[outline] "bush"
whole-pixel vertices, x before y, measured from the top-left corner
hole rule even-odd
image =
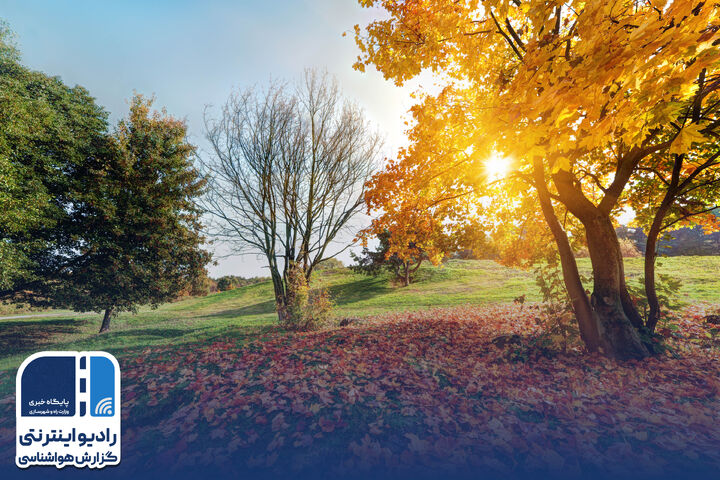
[[[627,238],[619,238],[620,248],[623,258],[630,258],[641,257],[642,254],[635,244],[631,239]]]
[[[217,290],[221,292],[229,290],[233,288],[233,286],[231,280],[227,277],[221,277],[217,282]]]
[[[288,279],[286,305],[284,306],[285,312],[278,316],[281,320],[281,326],[289,330],[302,331],[315,330],[327,326],[330,322],[333,305],[328,292],[324,289],[310,290],[304,271],[299,265],[293,265],[288,272]]]
[[[327,271],[331,270],[342,269],[346,267],[343,262],[338,259],[333,257],[323,260],[315,266],[315,270],[320,271]]]
[[[656,292],[661,311],[661,317],[666,318],[681,311],[687,305],[681,300],[679,292],[682,286],[682,281],[665,274],[658,274],[656,281]],[[649,305],[645,292],[644,277],[639,277],[636,283],[631,282],[627,282],[627,288],[633,302],[644,321],[647,321],[649,313]]]

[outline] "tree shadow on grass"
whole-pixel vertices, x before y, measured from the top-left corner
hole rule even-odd
[[[353,282],[331,286],[328,290],[335,304],[339,306],[345,306],[370,299],[376,296],[390,293],[394,290],[389,284],[388,280],[384,276],[376,277],[371,277],[367,277]]]
[[[181,328],[154,328],[136,329],[124,330],[110,333],[111,337],[127,338],[131,338],[139,340],[147,340],[170,339],[193,333],[197,331],[207,329],[208,327],[193,329]]]
[[[275,313],[275,300],[267,300],[269,301],[260,302],[243,307],[221,311],[213,314],[203,315],[203,317],[210,318],[232,318],[244,316],[268,314]]]
[[[126,357],[130,358],[144,354],[147,348],[168,351],[193,349],[195,347],[203,348],[215,342],[222,341],[234,341],[241,345],[246,342],[260,338],[264,335],[276,330],[272,325],[253,325],[251,326],[229,326],[225,329],[211,333],[207,332],[212,327],[203,327],[190,330],[186,329],[171,329],[167,331],[163,329],[146,329],[138,331],[117,332],[117,336],[125,337],[131,345],[107,346],[106,351],[118,355],[118,359]],[[187,337],[175,343],[153,343],[160,339],[168,339],[182,337]]]
[[[39,320],[29,319],[0,323],[0,358],[31,351],[38,350],[40,346],[48,344],[54,336],[61,334],[68,334],[77,333],[82,326],[96,319],[71,319],[67,318],[59,319],[51,319],[44,318]]]
[[[376,296],[389,293],[393,290],[385,277],[368,277],[349,283],[331,286],[327,289],[331,297],[337,306],[343,306],[350,305],[354,303],[364,301]],[[238,308],[226,310],[211,314],[205,316],[208,318],[233,318],[252,315],[272,314],[275,313],[275,300],[268,300]]]

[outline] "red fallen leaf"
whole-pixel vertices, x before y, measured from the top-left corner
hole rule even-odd
[[[337,463],[357,465],[361,460],[376,466],[388,466],[404,460],[480,465],[498,472],[512,468],[513,461],[550,469],[560,464],[550,448],[566,462],[561,469],[590,465],[595,469],[609,468],[607,445],[621,435],[632,448],[616,452],[628,463],[666,465],[674,459],[666,452],[681,449],[685,459],[700,456],[720,464],[720,453],[706,447],[720,442],[720,426],[715,420],[720,407],[720,364],[712,333],[697,314],[676,321],[684,336],[667,339],[680,355],[673,357],[659,355],[642,362],[619,363],[577,351],[518,362],[507,361],[505,350],[487,346],[497,335],[532,335],[541,329],[533,320],[537,309],[495,305],[386,315],[362,327],[344,331],[342,337],[331,331],[289,335],[278,331],[260,340],[244,343],[226,341],[194,347],[192,363],[184,350],[151,348],[143,362],[123,359],[123,415],[129,422],[145,405],[132,396],[154,382],[153,396],[160,404],[170,397],[179,399],[172,413],[128,430],[124,440],[137,458],[160,458],[157,451],[132,451],[161,434],[171,446],[182,437],[193,447],[182,455],[220,458],[232,449],[244,460],[257,453],[249,445],[288,430],[282,448],[295,458],[313,444],[353,445],[367,457],[354,457],[349,450]],[[408,437],[408,446],[387,441],[387,435],[359,440],[367,431],[386,433],[385,423],[360,421],[351,413],[360,408],[402,423],[391,430],[401,438],[410,430],[417,438]],[[14,441],[10,420],[13,412],[0,406],[0,445]],[[221,428],[229,444],[219,447],[207,438]],[[267,464],[267,456],[256,458],[260,467]],[[412,452],[424,448],[426,441],[429,446],[422,455]],[[7,427],[9,441],[2,438],[3,427]],[[0,462],[10,449],[0,449]],[[351,408],[352,392],[358,391]]]

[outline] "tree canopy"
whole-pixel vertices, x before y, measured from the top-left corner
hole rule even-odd
[[[718,120],[718,8],[712,3],[685,1],[617,2],[589,1],[554,2],[507,0],[472,2],[359,0],[364,7],[381,7],[390,15],[363,28],[356,26],[356,38],[361,54],[355,66],[361,70],[372,64],[388,78],[400,84],[430,69],[445,86],[438,95],[426,95],[413,109],[415,124],[410,133],[412,145],[401,161],[418,187],[433,182],[487,193],[488,176],[483,173],[483,163],[496,154],[511,160],[511,173],[506,176],[501,194],[519,203],[531,187],[535,192],[537,205],[560,253],[564,279],[586,346],[623,358],[647,356],[648,352],[639,334],[644,327],[625,286],[623,263],[612,221],[627,200],[622,195],[640,167],[660,152],[680,154],[715,143]],[[594,271],[592,296],[586,296],[572,254],[571,239],[562,219],[568,215],[575,217],[584,231]]]
[[[129,116],[120,122],[115,132],[108,140],[105,155],[86,165],[78,180],[81,187],[67,227],[76,241],[71,268],[66,269],[58,278],[44,283],[41,292],[55,306],[62,306],[81,311],[105,310],[105,319],[101,331],[108,329],[111,316],[120,311],[134,311],[139,304],[156,306],[173,299],[182,291],[191,287],[194,280],[204,275],[211,255],[201,248],[204,242],[200,222],[201,210],[196,202],[206,183],[193,165],[195,148],[186,141],[186,124],[161,112],[151,112],[152,101],[136,95],[131,103]]]
[[[76,175],[83,165],[97,154],[98,147],[103,143],[107,128],[107,114],[82,87],[67,87],[60,79],[27,69],[20,62],[19,54],[10,41],[11,37],[8,29],[0,25],[0,181],[2,185],[0,192],[0,297],[6,297],[16,291],[31,288],[45,277],[58,274],[72,255],[69,239],[59,227],[67,218],[73,195],[77,190]]]

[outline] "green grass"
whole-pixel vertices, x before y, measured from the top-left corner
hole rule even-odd
[[[254,338],[272,329],[275,317],[271,283],[266,282],[203,297],[191,298],[164,305],[154,310],[143,308],[136,314],[125,313],[114,319],[109,333],[97,335],[101,316],[71,314],[52,317],[0,320],[0,370],[16,369],[24,357],[33,352],[43,350],[103,350],[118,354],[138,354],[144,347],[163,344],[181,345],[227,337],[242,339]],[[328,288],[336,304],[335,315],[341,317],[373,315],[388,312],[493,302],[508,302],[523,294],[530,301],[540,300],[540,294],[531,273],[503,267],[492,261],[453,260],[441,267],[424,266],[420,269],[416,283],[408,287],[397,287],[386,274],[375,278],[353,273],[346,269],[324,272],[317,277],[313,285]],[[720,303],[720,257],[671,257],[660,260],[659,272],[673,275],[682,281],[681,298],[688,302],[706,301]],[[642,258],[626,259],[626,274],[633,283],[642,276]],[[588,259],[579,259],[580,268],[587,275],[591,269]],[[17,314],[13,309],[4,314]]]

